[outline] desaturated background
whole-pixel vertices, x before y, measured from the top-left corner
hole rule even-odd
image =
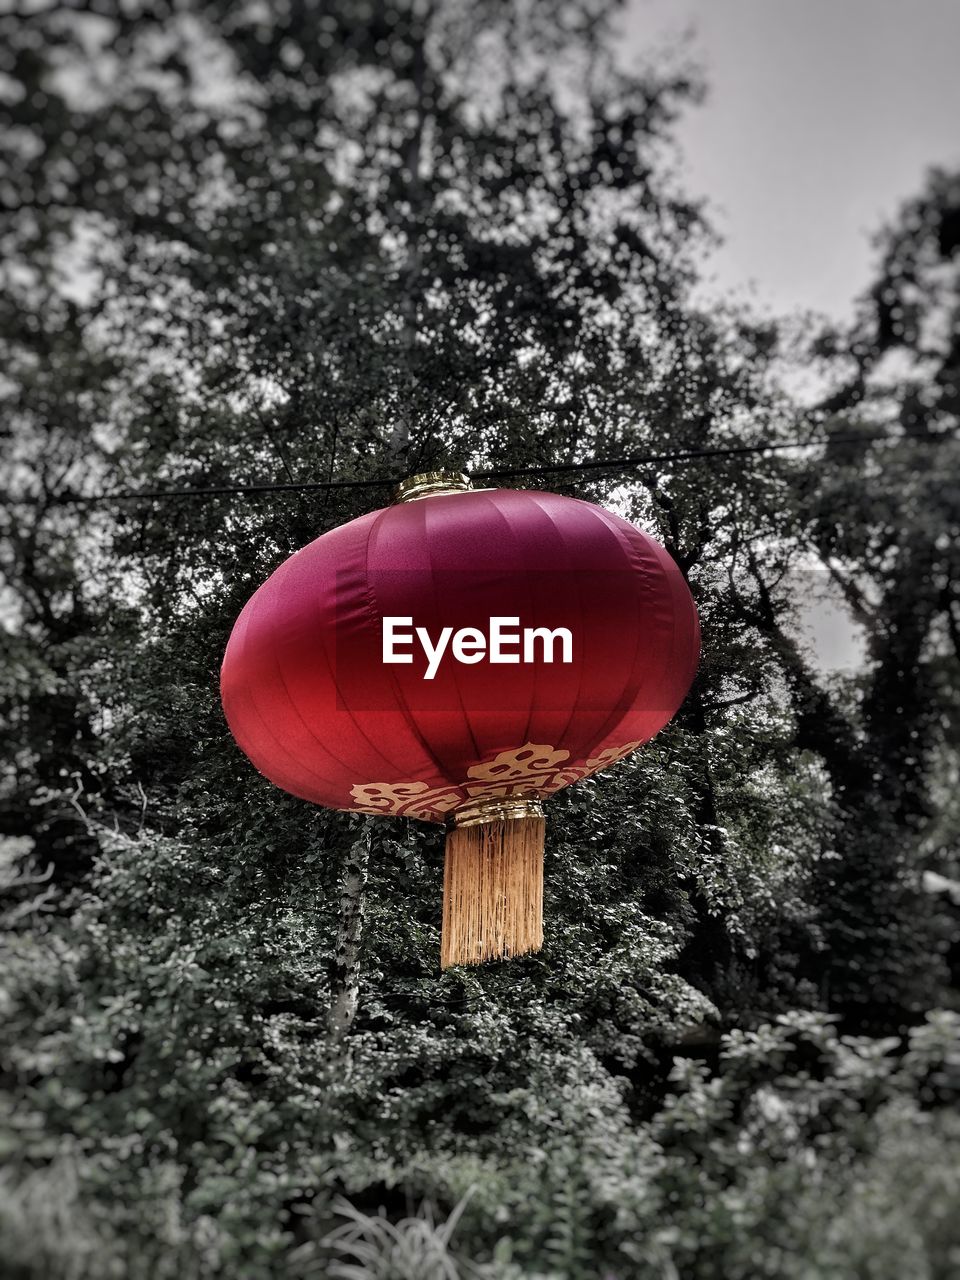
[[[960,440],[959,6],[926,0],[66,0],[0,2],[0,1280],[954,1280],[960,1273]],[[444,834],[439,825],[307,805],[259,776],[228,734],[217,687],[224,646],[243,604],[297,547],[385,502],[394,477],[452,463],[614,506],[665,543],[689,581],[703,624],[702,664],[672,724],[619,764],[560,792],[549,801],[543,950],[499,964],[439,969]],[[330,728],[303,707],[318,740]]]

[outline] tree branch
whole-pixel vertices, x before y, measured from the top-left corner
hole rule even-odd
[[[361,833],[350,849],[344,862],[339,906],[340,910],[331,1003],[328,1018],[328,1028],[333,1046],[336,1047],[351,1028],[357,1011],[359,994],[360,957],[364,908],[364,898],[368,875],[373,829],[373,821],[366,819]]]

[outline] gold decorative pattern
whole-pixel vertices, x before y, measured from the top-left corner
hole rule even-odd
[[[405,782],[396,784],[384,783],[358,784],[351,788],[351,796],[355,802],[351,809],[368,814],[405,816],[430,821],[441,821],[441,815],[456,807],[462,800],[461,789],[454,786],[431,788],[425,782]]]
[[[425,782],[375,783],[357,784],[351,788],[352,810],[369,814],[405,816],[426,821],[442,822],[446,814],[466,802],[487,797],[542,797],[606,768],[627,756],[642,744],[639,740],[606,748],[580,765],[568,765],[569,751],[544,744],[526,743],[521,747],[496,753],[490,760],[479,762],[468,769],[467,778],[461,786],[453,784],[432,788]]]
[[[507,795],[526,794],[552,781],[559,768],[569,757],[569,751],[556,749],[548,745],[528,743],[521,747],[498,753],[492,760],[471,766],[468,770],[468,780],[464,788],[466,795],[473,797],[484,795]]]

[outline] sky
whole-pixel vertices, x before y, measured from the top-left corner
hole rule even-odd
[[[717,290],[747,290],[761,308],[778,314],[809,308],[841,322],[851,317],[853,298],[869,283],[874,259],[869,236],[918,190],[929,165],[960,163],[960,0],[628,0],[627,48],[641,57],[670,36],[694,27],[692,48],[707,75],[710,91],[706,105],[692,110],[679,129],[690,193],[711,199],[714,222],[727,240],[711,264]]]

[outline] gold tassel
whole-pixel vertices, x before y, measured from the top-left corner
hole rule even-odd
[[[545,822],[541,805],[533,799],[508,797],[492,797],[463,805],[453,815],[446,841],[441,950],[441,967],[480,963],[489,959],[515,956],[541,949],[543,941],[543,862]]]

